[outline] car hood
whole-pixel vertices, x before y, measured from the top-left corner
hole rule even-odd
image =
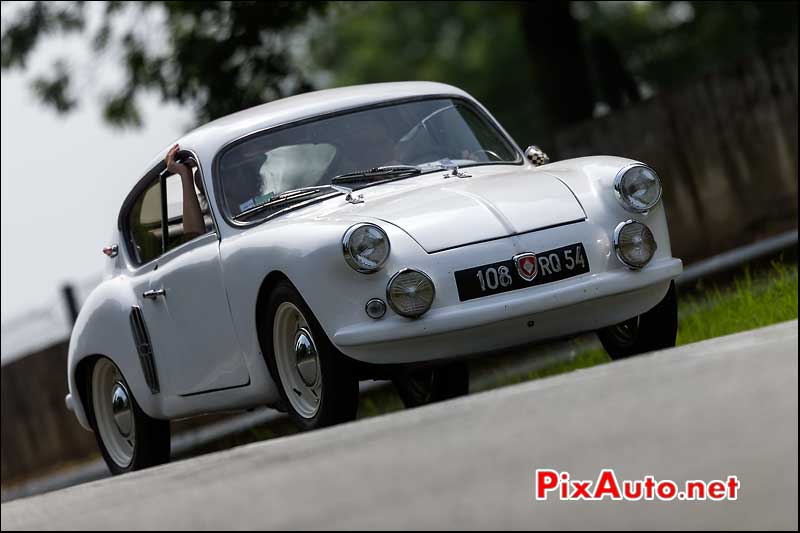
[[[381,220],[398,226],[410,235],[429,253],[479,242],[500,238],[585,219],[585,212],[573,193],[563,182],[551,174],[526,167],[486,166],[462,169],[471,177],[444,177],[444,171],[365,188],[354,194],[363,194],[365,202],[361,204],[346,204],[335,209],[335,215],[350,218],[358,216]]]

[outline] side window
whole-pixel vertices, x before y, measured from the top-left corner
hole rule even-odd
[[[161,217],[162,209],[160,180],[154,180],[136,201],[130,212],[128,222],[129,236],[136,261],[141,264],[153,260],[162,254],[162,221]]]
[[[171,250],[197,237],[199,235],[187,234],[184,230],[183,217],[184,213],[183,192],[182,180],[178,174],[164,176],[167,202],[167,228],[166,251]],[[198,201],[204,222],[204,234],[213,231],[213,224],[206,197],[197,185],[201,181],[195,167],[194,171],[195,175],[193,192]]]

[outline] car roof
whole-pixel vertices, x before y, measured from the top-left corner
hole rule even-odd
[[[328,89],[306,93],[281,99],[257,106],[222,117],[190,131],[177,142],[193,146],[200,149],[216,151],[221,146],[252,132],[324,114],[376,104],[389,101],[420,96],[449,95],[471,98],[467,93],[460,89],[446,84],[433,82],[389,82]]]

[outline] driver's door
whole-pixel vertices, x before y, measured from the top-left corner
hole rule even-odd
[[[176,336],[178,350],[170,355],[165,369],[175,393],[183,396],[246,385],[249,381],[249,375],[231,320],[226,293],[222,281],[219,252],[219,244],[216,233],[208,233],[167,252],[157,260],[158,268],[151,274],[151,291],[164,291],[142,305],[151,306],[151,311],[160,313],[163,318],[149,327],[155,343],[160,336]]]
[[[150,209],[133,210],[130,228],[141,266],[138,271],[136,287],[141,312],[150,341],[162,393],[186,396],[241,386],[249,384],[249,375],[239,343],[234,331],[222,278],[218,239],[206,205],[204,206],[205,234],[190,239],[183,236],[181,182],[179,176],[161,176],[150,190],[150,196],[145,203]],[[146,227],[148,234],[143,231],[140,227]],[[158,213],[153,205],[159,205]]]

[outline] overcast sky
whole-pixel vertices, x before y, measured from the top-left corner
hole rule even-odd
[[[63,118],[38,103],[29,90],[27,78],[16,72],[3,72],[0,84],[1,100],[0,193],[2,280],[2,322],[38,306],[59,304],[58,292],[62,282],[89,280],[102,272],[104,258],[100,251],[111,235],[121,201],[153,157],[183,132],[183,128],[192,118],[173,106],[164,106],[152,98],[145,103],[145,125],[142,129],[122,132],[110,128],[102,122],[98,105],[94,99],[86,100],[79,110]]]
[[[18,330],[18,321],[7,321],[25,313],[27,322],[32,309],[40,316],[47,310],[42,306],[63,306],[59,291],[63,283],[97,279],[102,272],[105,258],[100,249],[110,241],[121,202],[155,155],[185,132],[194,119],[190,112],[175,105],[165,105],[154,96],[141,101],[144,126],[140,129],[119,131],[102,123],[98,100],[105,90],[119,86],[123,79],[116,52],[108,50],[100,60],[92,55],[85,36],[47,38],[37,46],[29,59],[27,72],[12,71],[0,74],[1,110],[0,178],[2,275],[2,322]],[[80,103],[79,110],[61,117],[35,100],[29,86],[32,75],[47,70],[55,58],[67,58],[74,71]],[[118,33],[145,32],[148,46],[157,50],[165,44],[158,39],[159,31],[153,30],[164,23],[163,13],[159,9],[144,10],[130,8],[127,14],[124,10],[113,23]],[[92,35],[102,20],[103,5],[91,3],[86,7],[88,35]],[[2,2],[0,21],[5,22],[21,4]],[[301,35],[292,46],[300,57],[306,53],[306,38]],[[19,332],[24,338],[31,334]]]

